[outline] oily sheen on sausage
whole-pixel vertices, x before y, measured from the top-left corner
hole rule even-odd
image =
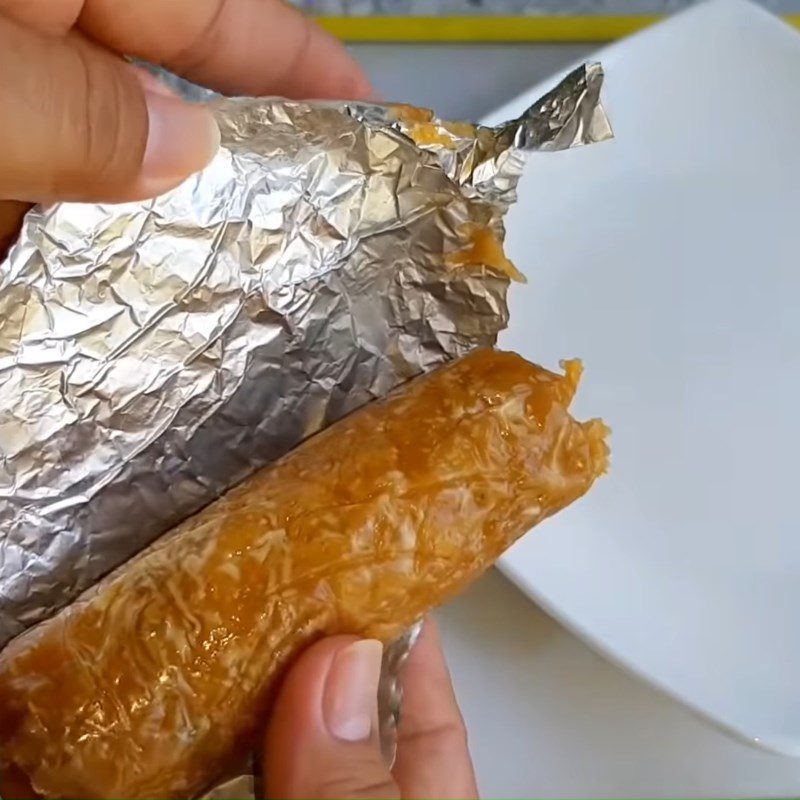
[[[187,521],[69,607],[11,643],[0,656],[0,767],[27,779],[40,795],[55,798],[189,798],[215,777],[231,757],[251,745],[263,720],[276,680],[293,657],[312,640],[327,634],[347,632],[389,640],[476,578],[520,535],[585,493],[607,464],[606,429],[600,421],[576,422],[568,412],[581,367],[568,363],[565,375],[554,374],[510,353],[478,351],[349,416],[260,472]]]

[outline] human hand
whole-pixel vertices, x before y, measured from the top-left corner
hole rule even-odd
[[[281,0],[0,0],[0,199],[0,254],[30,203],[63,200],[94,201],[125,201],[157,195],[171,188],[209,162],[218,146],[218,130],[208,110],[182,102],[147,74],[122,60],[123,53],[162,65],[191,80],[227,94],[272,95],[325,98],[362,98],[370,92],[366,78],[341,45]]]
[[[397,759],[391,773],[382,758],[377,731],[377,688],[380,671],[381,647],[375,642],[340,636],[321,641],[304,653],[289,673],[277,699],[268,730],[265,747],[266,795],[272,798],[477,798],[477,791],[463,723],[434,624],[427,622],[402,671],[403,703],[398,736]]]

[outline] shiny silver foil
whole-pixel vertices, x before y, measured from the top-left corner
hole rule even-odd
[[[397,727],[399,723],[402,697],[402,687],[399,680],[403,665],[421,632],[423,622],[418,622],[400,637],[385,648],[378,693],[379,728],[381,748],[384,759],[390,767],[394,765],[397,746]]]
[[[512,201],[526,151],[562,149],[608,138],[611,132],[598,101],[603,72],[598,64],[578,69],[521,117],[495,129],[452,125],[399,106],[303,103],[274,99],[215,99],[223,146],[209,168],[154,201],[116,205],[62,204],[29,212],[21,236],[0,271],[0,644],[54,612],[164,532],[260,466],[277,458],[313,433],[411,377],[479,346],[491,345],[507,320],[507,276],[479,263],[461,263],[452,257],[469,249],[473,231],[489,229],[502,242],[502,216]]]

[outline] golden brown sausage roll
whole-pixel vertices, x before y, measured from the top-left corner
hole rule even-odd
[[[0,760],[49,798],[170,798],[191,796],[209,783],[231,755],[248,746],[262,721],[276,678],[297,652],[321,635],[347,631],[388,640],[477,577],[522,533],[585,493],[607,464],[606,429],[601,422],[577,423],[567,412],[580,372],[578,364],[567,364],[566,376],[553,374],[512,354],[484,350],[407,385],[389,398],[369,405],[306,442],[276,464],[262,470],[179,527],[64,611],[13,641],[0,656]]]

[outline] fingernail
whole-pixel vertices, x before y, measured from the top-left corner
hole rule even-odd
[[[140,177],[141,188],[146,194],[157,195],[175,186],[188,176],[200,170],[210,162],[219,148],[220,136],[218,127],[211,113],[203,106],[184,102],[167,94],[145,90],[149,121],[148,137]]]
[[[323,697],[323,717],[331,735],[338,739],[349,742],[369,740],[378,715],[378,702],[377,695],[381,669],[383,646],[378,640],[360,640],[342,649],[334,657],[326,679]]]

